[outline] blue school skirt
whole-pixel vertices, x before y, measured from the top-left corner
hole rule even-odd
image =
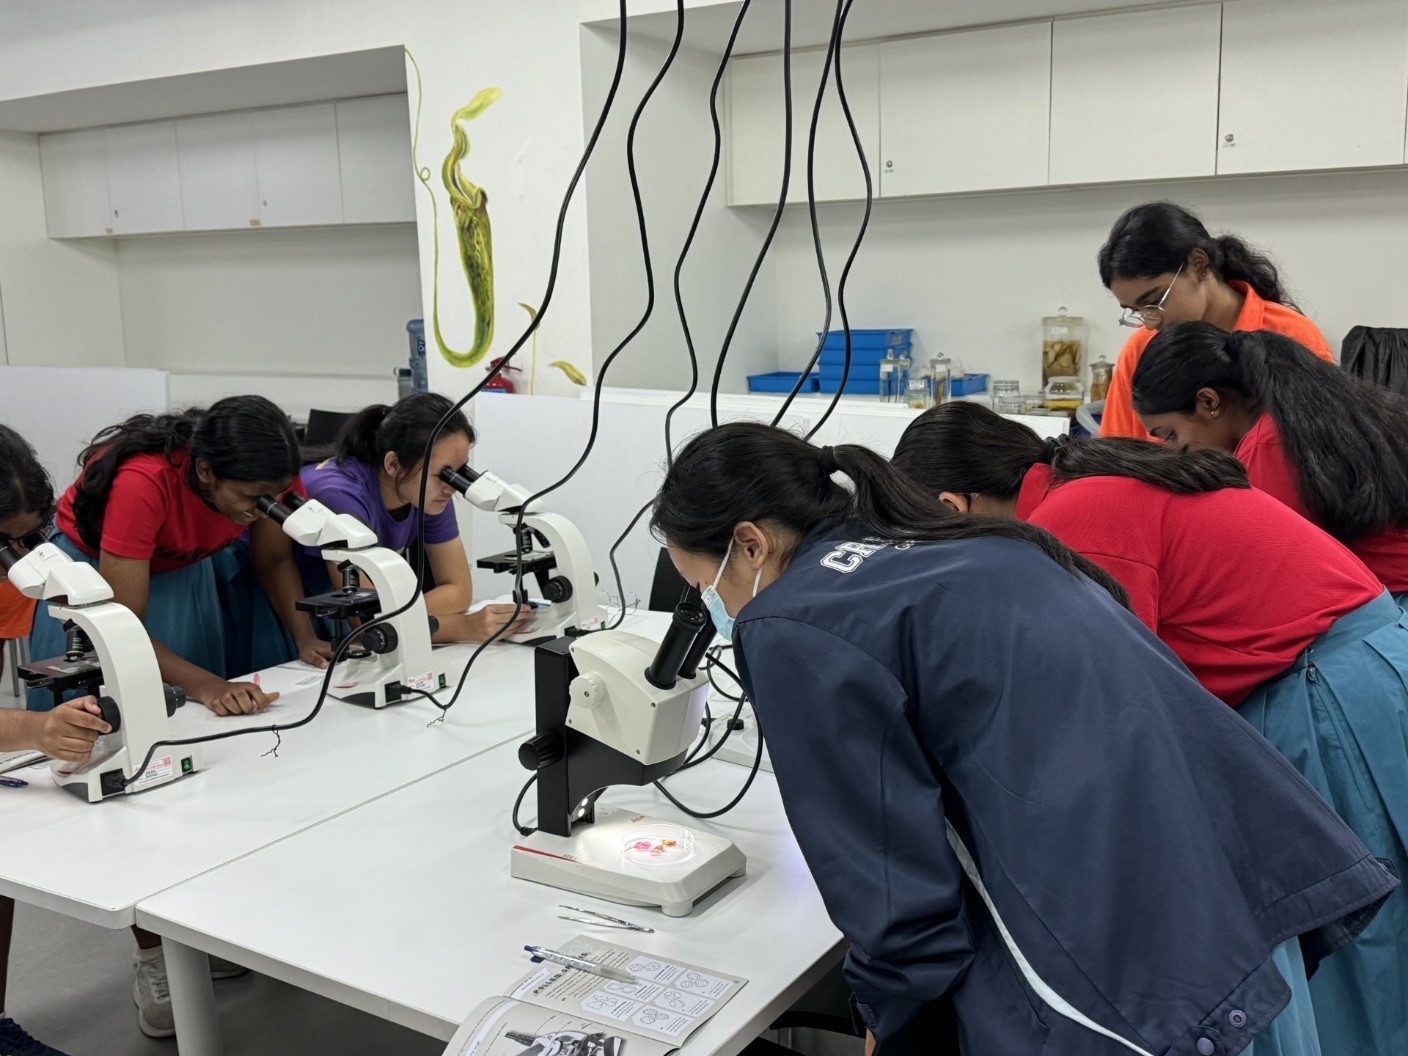
[[[149,633],[183,658],[225,678],[225,635],[211,559],[207,558],[185,568],[151,575],[145,625]],[[61,622],[48,615],[48,602],[39,602],[29,641],[30,655],[37,660],[62,655],[65,648],[65,636]],[[96,567],[97,562],[86,555],[65,535],[56,531],[50,541],[74,559]],[[56,702],[48,689],[33,689],[26,695],[29,710],[43,711],[51,709]]]
[[[1376,856],[1392,861],[1401,876],[1408,877],[1408,620],[1388,593],[1341,617],[1297,658],[1288,670],[1257,687],[1237,711],[1293,763]],[[1325,959],[1309,982],[1321,1047],[1325,1054],[1408,1054],[1408,893],[1401,888],[1391,895],[1358,940]]]
[[[1317,1027],[1315,1010],[1298,937],[1285,941],[1273,951],[1272,961],[1292,992],[1289,1003],[1267,1029],[1257,1036],[1244,1051],[1245,1056],[1322,1056]]]

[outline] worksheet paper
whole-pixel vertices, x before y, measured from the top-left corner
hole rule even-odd
[[[679,1046],[743,987],[746,979],[648,954],[583,935],[572,940],[561,951],[636,975],[637,983],[623,983],[545,961],[514,985],[506,999],[492,998],[475,1009],[453,1038],[444,1056],[665,1056]]]

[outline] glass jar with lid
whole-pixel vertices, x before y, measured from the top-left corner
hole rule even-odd
[[[1043,387],[1054,377],[1080,377],[1084,344],[1085,322],[1082,317],[1069,315],[1063,305],[1056,316],[1042,318],[1042,383]]]
[[[1003,413],[1017,413],[1012,411],[1004,411],[1001,405],[1003,401],[1016,396],[1021,392],[1020,382],[1016,380],[996,380],[991,383],[990,394],[991,405],[993,409]]]
[[[1058,376],[1050,379],[1046,387],[1044,403],[1048,409],[1065,411],[1077,409],[1084,401],[1084,390],[1079,377],[1071,376]]]
[[[1102,355],[1091,363],[1090,400],[1094,402],[1106,399],[1111,382],[1114,366]]]

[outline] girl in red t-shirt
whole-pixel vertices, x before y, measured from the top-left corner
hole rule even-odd
[[[1111,573],[1129,592],[1132,609],[1209,690],[1234,707],[1294,764],[1376,854],[1408,868],[1408,623],[1373,574],[1345,547],[1271,497],[1251,488],[1237,460],[1220,451],[1182,453],[1134,439],[1043,441],[1032,430],[976,404],[956,402],[927,412],[910,425],[897,447],[894,464],[954,509],[1023,519],[1048,530],[1066,545]],[[1380,914],[1360,941],[1323,963],[1309,986],[1321,1047],[1326,1052],[1408,1052],[1408,1009],[1378,999],[1383,992],[1408,992],[1408,904],[1401,902]]]
[[[1180,448],[1218,448],[1233,452],[1245,464],[1252,485],[1270,494],[1326,530],[1356,553],[1402,603],[1408,600],[1408,399],[1323,362],[1283,335],[1267,331],[1229,334],[1204,324],[1184,324],[1168,328],[1152,341],[1134,376],[1134,405],[1155,437]]]
[[[164,681],[183,687],[188,696],[221,715],[262,712],[274,698],[252,682],[228,682],[225,659],[229,601],[217,593],[217,576],[209,557],[218,554],[249,530],[250,560],[263,591],[305,662],[325,664],[331,650],[316,638],[306,615],[294,607],[303,594],[289,538],[254,507],[258,497],[299,489],[300,448],[287,414],[263,397],[248,395],[222,399],[205,411],[138,416],[101,431],[80,457],[81,475],[57,502],[55,542],[76,558],[94,563],[113,589],[115,599],[141,616],[151,635]],[[62,628],[40,612],[30,642],[34,656],[62,653]],[[43,708],[53,702],[31,692],[30,706]]]

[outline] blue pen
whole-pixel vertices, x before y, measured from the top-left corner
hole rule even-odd
[[[6,777],[0,777],[0,787],[17,788],[24,788],[28,787],[28,782],[21,779]]]

